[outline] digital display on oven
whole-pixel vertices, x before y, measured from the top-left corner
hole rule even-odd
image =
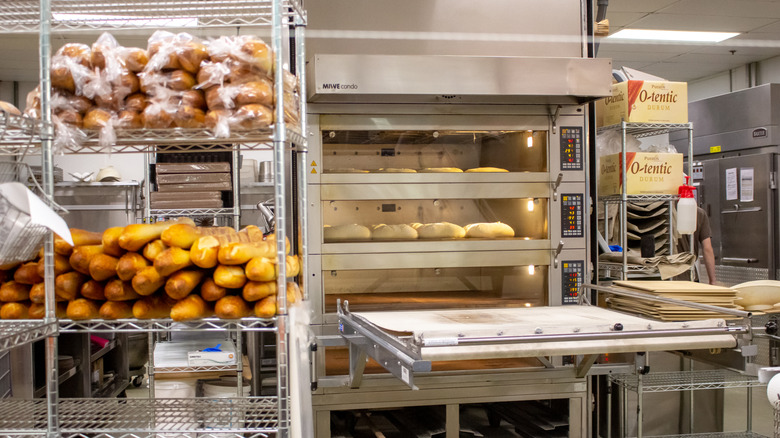
[[[561,127],[560,143],[561,159],[561,170],[583,170],[582,141],[582,127]]]
[[[583,281],[584,269],[584,261],[562,261],[562,304],[578,304],[578,293]]]
[[[583,194],[562,194],[561,213],[562,237],[583,237]]]

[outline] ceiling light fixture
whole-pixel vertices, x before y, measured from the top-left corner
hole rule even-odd
[[[624,29],[606,38],[616,39],[651,40],[658,41],[671,41],[694,42],[712,42],[710,43],[720,42],[738,35],[740,33],[730,32],[719,32],[687,31],[655,30],[641,29]]]

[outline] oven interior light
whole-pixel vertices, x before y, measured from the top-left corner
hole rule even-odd
[[[529,199],[527,205],[527,209],[530,213],[531,212],[534,210],[534,199],[532,198],[533,199]]]
[[[532,306],[531,303],[525,303],[525,307],[530,307]]]
[[[534,275],[535,271],[535,266],[533,265],[529,265],[528,267],[528,271],[529,275]]]
[[[533,147],[533,136],[532,134],[527,137],[527,147],[529,148]]]

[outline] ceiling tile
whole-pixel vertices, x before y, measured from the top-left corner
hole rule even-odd
[[[597,58],[605,58],[618,59],[622,62],[643,62],[650,63],[663,61],[679,55],[676,53],[651,52],[645,51],[630,51],[614,50],[600,46]]]
[[[762,0],[684,0],[676,3],[660,11],[665,14],[698,15],[719,15],[733,17],[778,18],[780,18],[780,2],[776,1]]]
[[[707,31],[736,32],[747,32],[765,26],[774,22],[774,18],[763,18],[732,16],[707,15],[706,12],[693,17],[689,15],[678,15],[662,13],[649,15],[633,24],[632,27],[643,29],[676,30]]]
[[[646,13],[628,12],[613,12],[608,9],[607,17],[609,21],[611,33],[614,33],[615,31],[627,26],[631,26],[635,22],[646,16]]]
[[[614,0],[608,4],[608,15],[611,11],[618,12],[653,12],[676,3],[681,0]]]

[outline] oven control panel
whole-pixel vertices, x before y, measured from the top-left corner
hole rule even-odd
[[[578,300],[578,293],[583,282],[584,270],[584,261],[580,260],[568,261],[562,261],[562,305],[573,304],[577,304]]]
[[[567,194],[565,193],[560,195],[562,200],[561,205],[561,233],[562,237],[575,238],[584,236],[583,225],[583,208],[584,198],[583,194]]]
[[[560,142],[561,170],[583,170],[582,127],[561,127]]]

